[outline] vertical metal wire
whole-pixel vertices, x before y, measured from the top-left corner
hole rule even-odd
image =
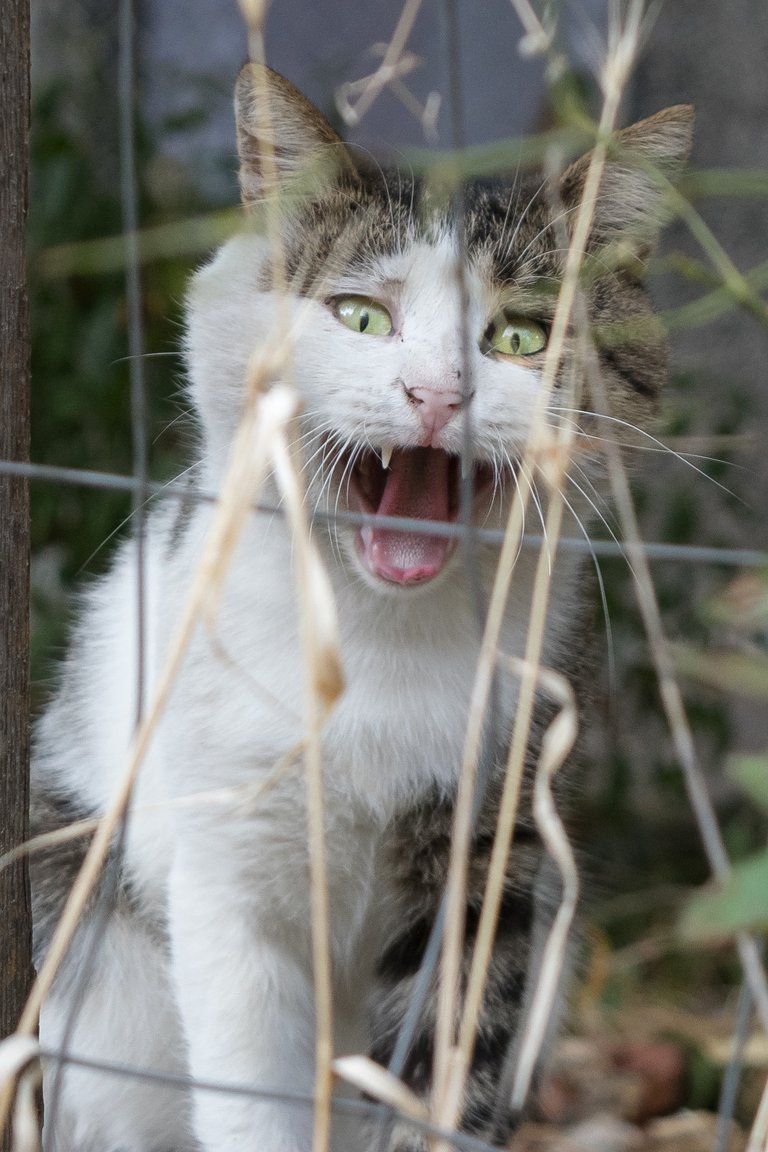
[[[740,989],[733,1032],[733,1050],[725,1070],[718,1102],[717,1123],[713,1152],[727,1152],[731,1135],[731,1127],[735,1110],[739,1085],[743,1064],[745,1045],[754,1011],[754,1002],[748,982],[744,979]]]
[[[118,33],[118,79],[120,178],[120,194],[125,245],[125,281],[128,334],[131,424],[133,457],[133,525],[136,562],[136,671],[134,724],[140,726],[144,709],[146,642],[146,500],[148,493],[148,455],[146,437],[146,407],[143,356],[144,344],[138,242],[139,221],[134,128],[135,112],[135,26],[133,0],[120,0]],[[90,920],[83,961],[79,969],[61,1039],[61,1052],[66,1056],[93,974],[99,949],[117,898],[129,821],[129,807],[118,823],[113,849],[105,867],[96,907]],[[55,1152],[57,1119],[66,1067],[65,1058],[57,1068],[47,1103],[45,1152]]]
[[[137,249],[138,203],[133,125],[134,107],[134,18],[132,0],[121,0],[119,15],[120,31],[120,53],[119,66],[121,179],[123,220],[126,248],[126,286],[133,450],[134,500],[133,504],[136,558],[137,660],[136,717],[139,721],[143,712],[146,650],[145,497],[149,490],[140,280]],[[465,462],[461,484],[460,537],[469,592],[481,627],[485,614],[485,598],[477,562],[477,533],[472,521],[472,462],[471,369],[469,334],[467,330],[467,288],[464,270],[463,189],[457,186],[454,205],[459,251],[456,273],[459,287],[462,360],[462,388],[464,399],[462,456]],[[445,920],[445,899],[440,906],[388,1068],[400,1076],[438,963]],[[444,0],[443,12],[448,66],[452,142],[458,153],[464,144],[460,43],[455,0]],[[118,874],[114,859],[102,890],[98,913],[93,919],[86,960],[62,1045],[65,1050],[95,959],[95,953],[117,890]],[[495,675],[488,712],[491,722],[481,749],[474,813],[475,818],[482,798],[483,783],[491,770],[496,744],[492,725],[497,715]],[[121,822],[115,856],[120,857],[126,834],[126,821]],[[49,1107],[49,1121],[53,1127],[57,1091]],[[721,1115],[727,1115],[724,1091]]]
[[[126,249],[125,278],[128,331],[131,423],[133,456],[133,474],[139,485],[133,500],[133,529],[136,552],[137,674],[135,720],[138,726],[143,715],[146,644],[146,557],[145,553],[146,503],[146,488],[148,480],[147,421],[143,354],[144,348],[138,242],[138,189],[136,166],[134,121],[135,117],[135,34],[133,0],[121,0],[119,12],[119,46],[118,69],[119,126],[122,215]]]

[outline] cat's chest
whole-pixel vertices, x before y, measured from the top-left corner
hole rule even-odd
[[[380,637],[377,644],[346,645],[345,656],[346,688],[326,726],[323,743],[328,770],[356,796],[384,817],[435,785],[450,792],[458,781],[464,752],[470,708],[478,671],[479,635],[474,620],[452,621],[455,627]],[[502,670],[497,679],[494,718],[500,740],[509,731],[517,700],[517,681]]]
[[[451,788],[459,773],[480,647],[480,628],[462,582],[457,575],[426,594],[387,598],[339,577],[335,588],[344,689],[329,714],[322,732],[324,769],[335,786],[373,807],[378,817],[435,783]],[[245,782],[267,771],[303,741],[306,724],[306,676],[292,576],[290,542],[274,525],[259,538],[260,547],[241,550],[217,613],[215,635],[202,629],[192,649],[183,683],[174,701],[174,742],[182,741],[189,754],[185,759],[184,788],[204,787],[226,775],[232,783]],[[522,653],[525,634],[525,618],[510,605],[500,636],[501,651]],[[495,712],[499,725],[507,730],[516,703],[516,679],[504,674]]]

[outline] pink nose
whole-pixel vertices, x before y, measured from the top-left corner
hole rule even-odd
[[[428,442],[432,443],[439,433],[464,404],[464,395],[459,391],[440,390],[424,387],[406,389],[406,394],[415,407],[422,424]]]

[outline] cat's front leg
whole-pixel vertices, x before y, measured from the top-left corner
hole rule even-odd
[[[504,1142],[511,1133],[512,1115],[503,1103],[502,1090],[506,1060],[515,1035],[528,963],[527,932],[508,932],[503,925],[497,938],[478,1021],[472,1058],[466,1077],[458,1123],[459,1131],[494,1142]],[[413,993],[415,972],[422,955],[417,947],[407,958],[396,940],[382,958],[379,968],[380,979],[372,1015],[373,1031],[372,1055],[376,1062],[388,1066]],[[403,1082],[426,1103],[430,1101],[433,1085],[435,1023],[438,997],[437,982],[433,980],[416,1029],[402,1075]],[[369,1144],[373,1152],[383,1147],[388,1152],[428,1152],[427,1137],[405,1121],[390,1123],[383,1146],[380,1127]],[[524,898],[516,895],[506,901],[520,920],[529,920]],[[462,980],[466,982],[474,940],[472,934],[465,947]]]
[[[311,989],[305,964],[280,924],[268,923],[262,907],[234,881],[226,868],[205,857],[205,868],[187,852],[177,858],[170,881],[170,923],[175,990],[187,1040],[189,1071],[193,1079],[248,1086],[256,1090],[312,1093],[314,1028]],[[262,1097],[198,1090],[193,1096],[194,1130],[204,1152],[307,1152],[311,1145],[312,1110],[303,1105]]]
[[[522,820],[517,829],[517,845],[507,865],[507,876],[475,1034],[473,1052],[465,1083],[458,1125],[461,1132],[502,1143],[509,1137],[513,1121],[504,1084],[507,1057],[516,1034],[531,966],[535,917],[548,918],[543,898],[534,897],[542,850],[536,835]],[[409,1008],[446,881],[453,811],[443,800],[403,813],[390,831],[391,872],[394,883],[389,899],[392,914],[390,934],[376,962],[376,981],[371,1004],[372,1055],[376,1062],[388,1066]],[[472,963],[495,828],[495,808],[481,811],[471,851],[460,982],[465,989]],[[430,1102],[435,1059],[434,1042],[438,1000],[439,964],[430,981],[402,1073],[403,1080],[424,1102]],[[427,1140],[404,1122],[396,1122],[387,1133],[386,1152],[426,1152]],[[368,1143],[373,1152],[381,1147],[381,1126]]]

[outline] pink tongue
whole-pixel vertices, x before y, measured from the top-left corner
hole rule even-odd
[[[449,521],[449,457],[444,452],[427,447],[393,453],[377,515],[407,517],[435,521]],[[371,572],[383,579],[402,584],[409,584],[428,580],[437,575],[442,568],[452,544],[450,538],[365,525],[360,532],[365,563]]]

